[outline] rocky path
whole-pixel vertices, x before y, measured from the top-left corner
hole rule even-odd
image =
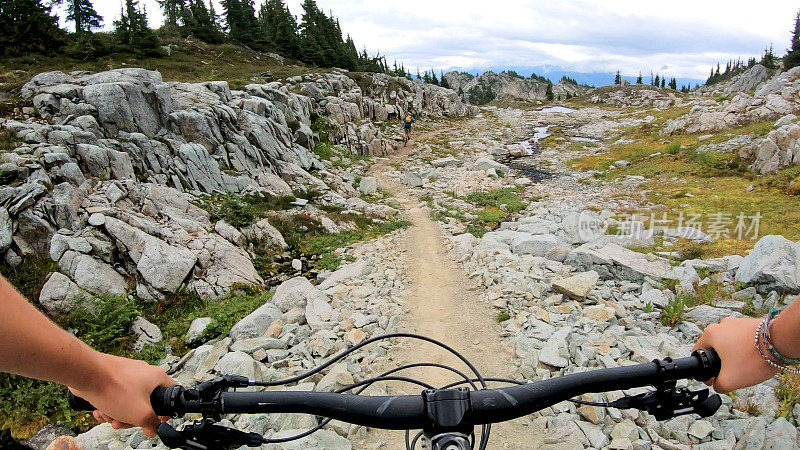
[[[511,377],[514,356],[512,350],[502,341],[500,328],[494,319],[495,314],[486,303],[481,301],[479,293],[483,288],[470,281],[465,271],[449,250],[446,239],[436,222],[431,219],[429,210],[403,185],[395,182],[385,176],[385,170],[390,163],[406,158],[415,152],[415,141],[409,147],[391,158],[373,166],[371,172],[379,181],[381,186],[397,199],[412,226],[404,235],[397,250],[406,254],[406,268],[411,282],[405,310],[407,314],[405,325],[416,333],[436,339],[449,345],[469,359],[484,376]],[[406,341],[393,348],[390,357],[395,367],[411,363],[432,362],[447,364],[464,371],[469,370],[456,357],[435,346],[412,341]],[[531,448],[531,441],[539,438],[528,426],[529,421],[523,420],[495,426],[492,433],[492,448]],[[454,374],[435,368],[419,368],[409,375],[436,386],[445,385],[458,379]],[[403,433],[374,431],[368,435],[373,447],[385,441],[387,449],[403,448]],[[397,386],[393,394],[416,394],[419,388]],[[420,135],[417,139],[424,139],[427,135]]]

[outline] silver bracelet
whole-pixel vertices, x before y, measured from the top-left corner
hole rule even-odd
[[[800,370],[786,366],[778,364],[768,358],[761,348],[760,344],[760,340],[761,332],[768,322],[768,319],[764,319],[759,326],[756,332],[755,341],[755,346],[757,350],[763,359],[771,366],[781,371],[797,375],[800,375]]]

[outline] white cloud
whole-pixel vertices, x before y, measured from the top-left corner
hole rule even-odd
[[[668,2],[656,2],[624,0],[490,0],[405,0],[397,1],[363,0],[318,0],[319,7],[339,17],[344,31],[350,33],[359,46],[366,46],[370,52],[379,51],[391,60],[403,61],[407,67],[446,69],[452,68],[523,67],[550,65],[581,72],[621,70],[625,73],[660,71],[670,76],[704,78],[711,64],[733,58],[755,56],[761,53],[766,45],[773,43],[777,54],[783,52],[788,43],[798,3],[788,0],[770,0],[755,6],[751,1],[719,1],[675,0]],[[120,12],[121,0],[94,0],[96,8],[104,17],[107,29]],[[151,26],[160,26],[161,19],[156,0],[140,0],[149,13]],[[298,17],[301,13],[301,0],[288,0],[289,8]]]

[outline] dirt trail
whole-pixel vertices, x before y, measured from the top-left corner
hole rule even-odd
[[[496,312],[486,303],[481,301],[474,281],[468,279],[459,262],[453,259],[445,244],[445,238],[438,225],[430,217],[429,211],[413,196],[405,186],[394,182],[385,176],[385,171],[390,163],[406,157],[414,150],[414,140],[408,146],[389,159],[372,167],[370,174],[378,178],[380,186],[396,198],[412,226],[404,235],[400,247],[407,255],[407,269],[411,280],[410,287],[411,293],[406,306],[409,312],[404,323],[418,334],[439,340],[463,354],[485,376],[508,377],[513,363],[513,351],[502,342],[499,325],[495,321]],[[424,362],[445,363],[465,372],[469,369],[455,357],[433,345],[416,341],[405,340],[389,354],[396,366]],[[528,449],[539,439],[530,427],[527,418],[518,421],[493,426],[489,448]],[[436,386],[442,386],[459,379],[455,374],[433,368],[418,368],[409,371],[405,374]],[[386,449],[403,449],[403,432],[376,431],[369,432],[369,442],[387,441]],[[392,394],[415,394],[420,392],[420,387],[394,384]]]

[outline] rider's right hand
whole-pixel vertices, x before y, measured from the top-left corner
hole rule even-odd
[[[150,403],[150,396],[154,389],[160,386],[170,386],[176,384],[163,370],[146,362],[118,357],[97,352],[96,357],[96,376],[83,390],[69,389],[76,395],[86,400],[99,409],[92,414],[98,421],[110,423],[114,429],[129,428],[135,426],[141,427],[145,435],[155,438],[158,425],[169,418],[156,416]]]
[[[705,384],[712,386],[718,393],[730,392],[737,389],[752,386],[765,381],[776,375],[779,371],[767,363],[759,353],[755,346],[755,334],[762,319],[739,318],[727,317],[718,324],[708,326],[702,336],[695,345],[693,351],[702,348],[712,348],[716,350],[722,362],[720,374],[717,378],[710,380]]]

